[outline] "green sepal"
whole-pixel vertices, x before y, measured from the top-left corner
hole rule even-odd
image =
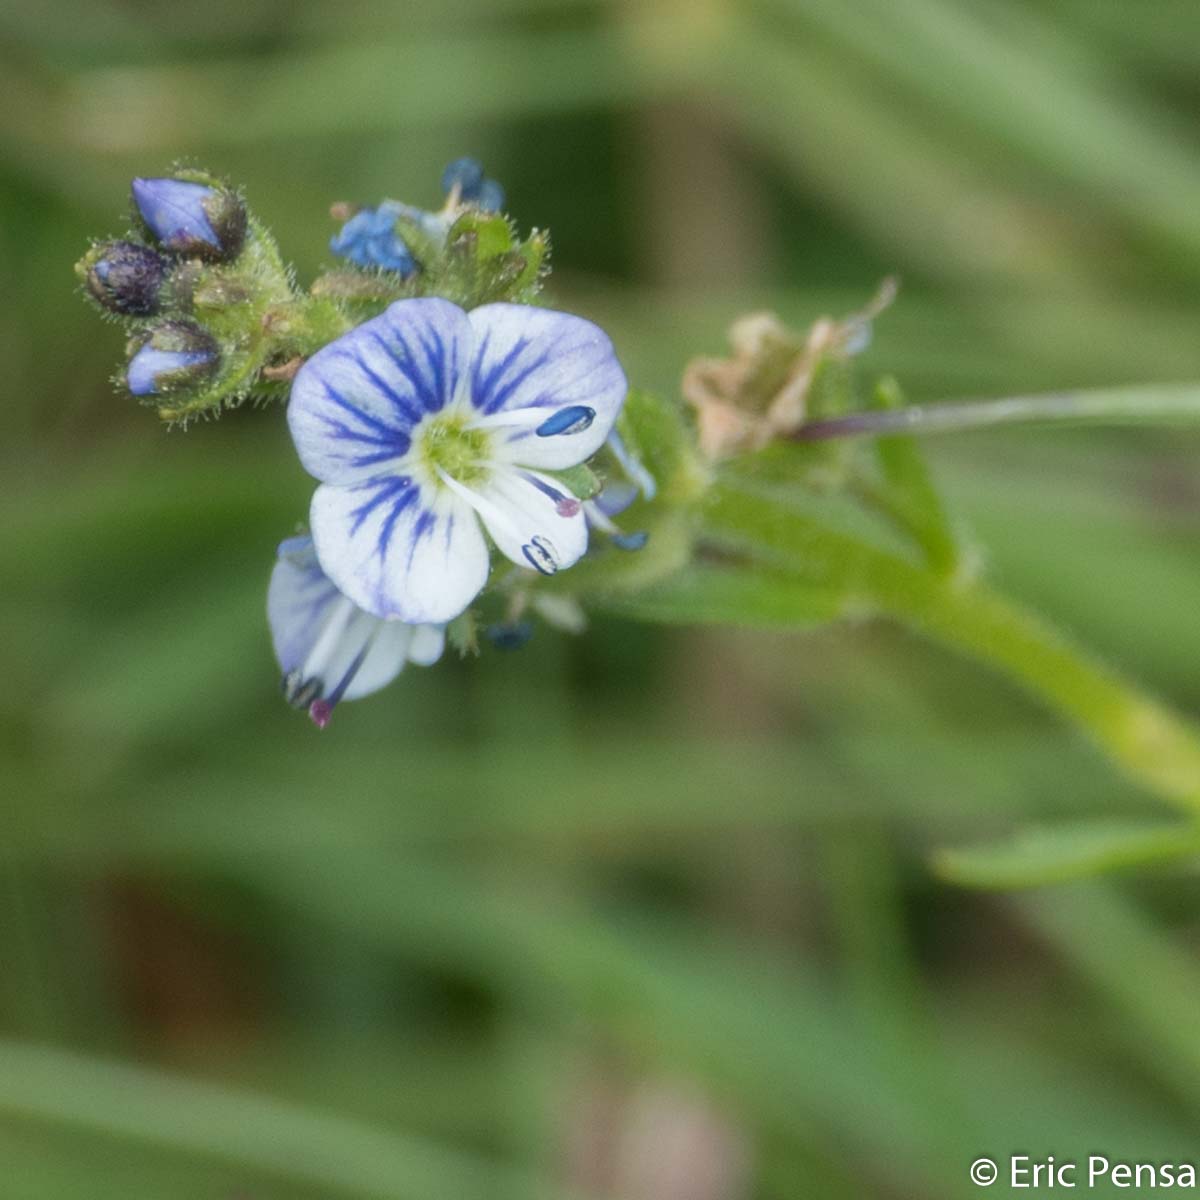
[[[466,210],[455,222],[447,236],[447,254],[451,256],[467,253],[480,264],[513,250],[515,243],[515,235],[513,227],[507,218],[499,214],[484,213],[476,210]]]
[[[444,248],[439,255],[424,259],[414,246],[414,255],[421,264],[422,294],[443,296],[467,309],[494,302],[530,303],[540,291],[547,245],[544,235],[536,232],[523,242],[518,241],[515,227],[506,216],[468,209],[457,218],[448,232]]]
[[[473,610],[468,609],[450,622],[446,628],[446,637],[448,644],[463,658],[479,655],[478,624]]]
[[[556,479],[576,498],[584,501],[592,499],[599,494],[603,486],[603,480],[586,464],[580,464],[571,468],[544,471],[546,474]]]

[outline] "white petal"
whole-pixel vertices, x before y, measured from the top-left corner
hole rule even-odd
[[[470,375],[471,401],[482,418],[499,418],[502,413],[515,418],[508,431],[498,430],[496,453],[498,460],[552,469],[574,466],[593,456],[610,432],[627,392],[627,382],[608,336],[593,323],[572,315],[522,305],[492,304],[474,310],[468,315],[475,336]],[[541,437],[536,431],[561,410],[589,409],[591,422],[570,421],[568,431]]]
[[[476,507],[488,532],[502,553],[518,565],[550,574],[573,565],[587,549],[587,527],[581,504],[564,492],[554,480],[535,472],[498,471],[479,489]]]
[[[276,657],[285,675],[301,668],[311,653],[329,617],[331,606],[340,598],[337,589],[320,568],[309,537],[290,538],[280,546],[278,559],[272,571],[267,598],[267,613]]]
[[[421,666],[428,666],[438,661],[442,655],[445,645],[445,629],[441,626],[424,624],[413,627],[413,636],[408,651],[409,660]]]
[[[373,618],[376,625],[369,648],[352,679],[346,686],[341,698],[345,700],[357,699],[383,688],[400,674],[408,660],[415,627],[399,622],[381,622]],[[341,675],[332,681],[335,686]]]
[[[365,322],[317,352],[302,366],[293,382],[287,420],[302,464],[314,477],[328,483],[352,484],[393,471],[409,449],[413,429],[425,417],[444,408],[464,386],[472,330],[463,311],[443,299],[423,298],[397,302],[381,315]]]
[[[409,479],[398,477],[347,488],[325,485],[316,490],[309,514],[319,563],[338,588],[362,608],[378,617],[415,623],[445,623],[461,613],[486,584],[490,558],[477,520],[468,506],[445,491],[419,487]]]

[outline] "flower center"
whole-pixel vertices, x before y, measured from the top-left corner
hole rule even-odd
[[[491,456],[491,438],[487,430],[468,427],[465,417],[455,415],[440,415],[431,419],[419,435],[419,452],[421,460],[431,478],[438,479],[439,471],[466,485],[478,484],[484,481],[488,475],[487,465]]]

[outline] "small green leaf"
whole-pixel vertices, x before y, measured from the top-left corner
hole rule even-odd
[[[931,858],[934,871],[945,880],[968,887],[998,889],[1025,888],[1058,883],[1200,854],[1200,824],[1153,822],[1094,821],[1086,823],[1022,830],[1009,840],[980,847],[940,850]]]

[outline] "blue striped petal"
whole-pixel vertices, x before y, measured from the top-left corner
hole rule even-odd
[[[448,491],[421,488],[406,476],[392,476],[348,487],[324,485],[314,493],[310,516],[314,541],[321,565],[337,587],[360,607],[378,617],[414,623],[444,624],[462,612],[485,585],[489,568],[488,553],[479,524],[469,506]]]
[[[423,418],[442,409],[453,397],[467,368],[471,331],[465,314],[447,300],[422,298],[396,302],[383,314],[360,325],[315,354],[297,373],[292,389],[287,418],[302,464],[314,477],[326,483],[349,485],[394,472],[410,448],[412,431]]]
[[[320,568],[310,537],[304,536],[289,539],[280,545],[268,592],[268,616],[276,657],[285,675],[300,669],[311,651],[332,605],[338,598],[337,589]]]
[[[285,695],[296,706],[309,708],[318,724],[326,723],[335,704],[370,694],[389,684],[410,660],[428,666],[440,657],[444,644],[444,630],[439,627],[380,620],[357,607],[339,591],[321,569],[310,536],[291,538],[280,545],[268,590],[267,611],[276,656],[283,672]]]
[[[569,314],[512,304],[491,304],[469,313],[474,338],[470,375],[472,403],[480,415],[503,431],[497,457],[524,466],[559,469],[577,465],[593,455],[608,436],[626,395],[627,383],[608,336],[593,323]],[[507,432],[498,423],[504,414],[514,417]],[[594,414],[587,425],[581,418],[585,409]],[[558,424],[558,413],[571,413]]]

